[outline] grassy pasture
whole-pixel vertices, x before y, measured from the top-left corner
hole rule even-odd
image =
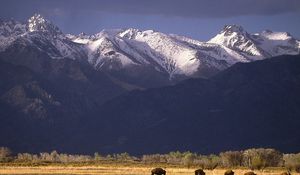
[[[58,175],[62,174],[75,175],[79,174],[92,175],[151,175],[150,170],[155,167],[147,166],[135,166],[137,167],[131,166],[119,166],[102,165],[98,166],[38,166],[34,167],[28,166],[0,166],[0,174],[2,175],[7,174],[11,175],[28,174],[53,174]],[[167,175],[194,175],[195,168],[173,167],[163,167],[167,170]],[[267,169],[263,171],[254,171],[258,175],[280,175],[285,169],[276,169]],[[205,170],[206,175],[223,175],[226,169],[216,169],[214,170]],[[233,169],[236,175],[242,175],[249,170],[245,169]],[[300,175],[300,173],[294,173],[293,171],[292,175]]]

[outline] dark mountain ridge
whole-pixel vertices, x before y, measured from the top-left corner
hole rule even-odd
[[[49,69],[45,68],[42,72],[36,72],[24,66],[11,64],[0,60],[1,73],[0,98],[1,141],[1,145],[8,145],[15,150],[25,151],[39,151],[52,149],[60,147],[61,142],[64,142],[65,138],[71,135],[73,131],[77,129],[81,121],[89,117],[86,113],[91,113],[107,100],[126,91],[125,89],[116,84],[106,75],[92,70],[82,64],[72,60],[50,60],[45,60]]]
[[[173,150],[190,150],[205,153],[216,152],[235,149],[239,150],[251,147],[273,147],[286,152],[298,151],[300,140],[297,130],[300,123],[300,68],[300,56],[284,56],[251,63],[239,63],[209,79],[191,79],[174,86],[142,91],[136,91],[117,97],[102,105],[93,121],[93,125],[88,124],[87,135],[82,136],[82,140],[97,137],[96,130],[100,128],[104,134],[98,138],[110,137],[110,142],[103,146],[95,141],[98,149],[110,152],[122,150],[137,154],[144,153],[167,152]]]

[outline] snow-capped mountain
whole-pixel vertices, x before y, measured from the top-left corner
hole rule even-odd
[[[235,51],[221,45],[202,42],[181,36],[173,35],[169,35],[151,30],[142,31],[137,29],[126,29],[124,30],[104,30],[95,35],[89,36],[84,35],[74,36],[69,35],[69,38],[76,43],[83,43],[85,44],[89,54],[88,58],[90,64],[91,64],[97,69],[117,69],[135,66],[149,66],[154,68],[155,70],[168,73],[171,79],[172,78],[177,75],[190,76],[196,76],[200,68],[203,68],[221,70],[237,62],[244,62],[248,61],[247,58]]]
[[[166,34],[151,30],[142,31],[137,29],[113,30],[104,30],[95,35],[89,36],[71,36],[70,39],[75,42],[85,44],[88,50],[89,56],[89,61],[97,70],[106,69],[108,65],[110,69],[118,69],[133,66],[152,66],[158,71],[163,71],[168,73],[171,79],[177,75],[182,75],[187,77],[196,76],[201,76],[201,74],[207,74],[202,70],[210,70],[213,72],[225,69],[237,62],[248,62],[284,54],[299,54],[299,41],[295,39],[287,33],[279,32],[271,32],[265,31],[258,34],[250,34],[240,26],[234,25],[228,25],[216,36],[207,42],[203,42],[185,37],[171,34]]]
[[[81,37],[71,39],[75,42],[81,43],[85,41],[89,54],[89,62],[95,66],[95,68],[100,69],[104,68],[106,65],[110,67],[110,69],[134,66],[149,66],[154,67],[157,71],[166,72],[171,76],[174,74],[178,74],[191,75],[196,72],[200,63],[198,59],[196,59],[197,51],[183,43],[179,42],[170,36],[168,35],[150,30],[142,31],[135,29],[129,29],[125,30],[105,30],[91,37]],[[90,40],[86,42],[86,38],[90,38]],[[112,64],[113,61],[116,64]]]
[[[61,32],[59,28],[44,18],[40,14],[36,14],[29,19],[28,19],[27,23],[23,23],[12,20],[10,21],[0,21],[0,51],[3,51],[9,47],[15,44],[28,45],[35,47],[40,50],[44,52],[52,58],[58,59],[61,58],[82,59],[85,55],[82,45],[75,43],[71,41]]]
[[[95,70],[112,73],[114,77],[125,79],[149,77],[171,80],[171,81],[191,77],[207,77],[238,62],[248,62],[284,54],[299,54],[300,42],[289,34],[284,32],[272,32],[268,30],[254,34],[250,34],[240,26],[234,25],[228,25],[217,35],[207,42],[203,42],[182,36],[171,34],[167,34],[151,30],[125,29],[103,30],[99,33],[92,35],[87,35],[83,33],[77,35],[65,34],[56,26],[37,13],[25,23],[21,23],[16,21],[0,21],[0,51],[4,51],[16,43],[23,45],[29,45],[38,49],[54,59],[68,58],[71,59],[85,61],[91,65]]]
[[[266,30],[260,33],[250,34],[246,31],[240,26],[234,25],[226,25],[223,30],[212,39],[207,42],[209,43],[213,43],[221,45],[236,51],[247,58],[249,61],[267,58],[268,57],[276,56],[285,54],[289,54],[293,55],[295,54],[299,54],[299,50],[300,42],[294,38],[288,33],[284,32],[273,32],[269,30]]]

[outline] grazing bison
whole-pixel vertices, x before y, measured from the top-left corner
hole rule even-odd
[[[232,170],[228,170],[223,174],[226,175],[234,175],[234,172]]]
[[[255,173],[251,171],[252,172],[247,172],[243,175],[257,175]]]
[[[166,171],[164,169],[160,168],[155,168],[151,170],[151,175],[166,175]]]
[[[203,169],[198,169],[196,170],[195,171],[195,175],[205,175],[205,171],[204,173]]]

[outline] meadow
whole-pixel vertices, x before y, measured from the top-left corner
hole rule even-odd
[[[92,175],[151,175],[150,170],[155,167],[145,166],[127,166],[123,165],[119,166],[107,165],[101,165],[97,166],[35,166],[37,167],[29,166],[0,166],[0,174],[14,175],[21,174],[62,174],[75,175],[79,174]],[[197,168],[177,167],[163,167],[167,172],[168,175],[194,175],[194,170]],[[253,171],[258,175],[279,175],[286,170],[282,168],[270,168],[263,170],[259,170]],[[224,172],[228,169],[216,169],[212,170],[205,170],[206,175],[224,175]],[[233,169],[236,175],[242,175],[247,172],[252,170],[246,169]],[[292,175],[300,175],[300,173],[292,172]]]

